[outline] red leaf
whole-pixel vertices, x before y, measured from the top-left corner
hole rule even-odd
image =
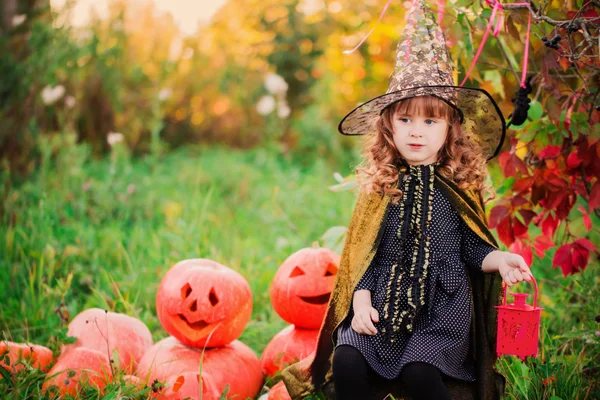
[[[589,251],[586,249],[576,245],[576,242],[571,248],[572,252],[571,253],[571,260],[573,273],[581,271],[585,269],[588,263],[589,257]]]
[[[519,195],[519,196],[512,197],[511,204],[513,207],[517,207],[524,204],[528,203],[528,200],[524,197]]]
[[[564,276],[566,277],[570,274],[574,273],[572,268],[571,253],[571,244],[566,244],[562,246],[555,252],[553,262],[553,267],[560,267],[562,270]]]
[[[553,158],[559,155],[560,154],[561,146],[555,145],[547,145],[547,146],[543,148],[540,152],[538,157],[543,160],[544,159],[549,158]]]
[[[597,180],[593,186],[590,194],[588,203],[589,207],[590,210],[594,210],[600,206],[600,180]]]
[[[504,152],[499,155],[499,162],[503,170],[504,175],[507,177],[511,176],[515,176],[516,169],[513,160],[513,155],[508,151]]]
[[[530,224],[532,219],[537,215],[534,211],[525,209],[520,209],[518,212],[523,218],[526,225],[528,225]]]
[[[589,251],[595,252],[597,250],[596,249],[595,245],[585,238],[581,238],[576,241],[575,240],[575,245],[582,247],[588,250]]]
[[[507,246],[509,246],[515,241],[514,233],[512,227],[512,220],[510,216],[506,216],[498,225],[497,230],[500,240]]]
[[[578,208],[582,213],[583,222],[586,229],[588,232],[591,228],[591,220],[587,212],[584,207],[580,205]]]
[[[549,213],[545,220],[542,223],[542,232],[547,236],[551,238],[553,237],[556,230],[558,226],[558,219],[554,217]]]
[[[545,254],[546,250],[547,250],[556,246],[555,245],[552,240],[548,236],[544,235],[541,235],[535,238],[534,248],[536,253],[536,254],[539,258],[543,258]]]
[[[526,177],[516,181],[513,185],[513,190],[520,194],[530,190],[534,182],[534,181],[533,177]]]
[[[491,211],[490,212],[489,225],[491,229],[495,229],[498,225],[501,219],[502,219],[508,214],[509,208],[506,206],[500,205],[496,205],[498,206],[493,207]]]
[[[567,161],[567,167],[571,169],[578,168],[582,162],[582,160],[578,157],[577,152],[578,151],[574,151],[568,156]]]
[[[528,231],[526,226],[519,220],[515,217],[513,224],[514,236],[517,237],[521,237],[526,235]]]
[[[517,240],[510,246],[509,247],[509,251],[520,255],[523,257],[528,266],[531,266],[533,261],[533,256],[531,247],[526,245],[521,241]]]
[[[570,192],[566,192],[562,198],[560,204],[556,208],[556,215],[558,219],[563,220],[567,218],[570,212],[574,205],[576,199],[574,195]]]

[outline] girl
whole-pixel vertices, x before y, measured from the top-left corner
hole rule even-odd
[[[293,399],[300,399],[321,388],[330,399],[384,399],[390,392],[397,398],[430,399],[499,399],[504,393],[504,378],[494,370],[496,314],[501,279],[508,285],[530,279],[530,270],[520,255],[500,251],[486,224],[483,202],[485,163],[499,152],[505,133],[505,122],[494,100],[484,90],[454,86],[445,39],[431,12],[422,1],[415,0],[396,53],[396,67],[391,76],[387,93],[359,106],[340,122],[339,132],[352,135],[373,134],[366,146],[366,166],[357,169],[361,190],[348,229],[335,286],[320,334],[315,354],[283,371],[284,382]]]

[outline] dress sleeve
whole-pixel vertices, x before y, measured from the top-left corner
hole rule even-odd
[[[356,286],[355,291],[360,290],[366,290],[373,291],[375,290],[376,282],[373,269],[373,265],[371,263],[368,267]]]
[[[467,268],[482,272],[482,263],[486,256],[493,251],[497,249],[476,235],[463,221],[462,227],[461,250],[461,257],[467,266]]]

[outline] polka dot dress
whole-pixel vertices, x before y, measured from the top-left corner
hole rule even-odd
[[[380,322],[374,324],[379,332],[374,336],[359,334],[351,328],[352,308],[348,316],[338,329],[337,345],[351,345],[361,352],[371,367],[381,376],[388,379],[396,379],[405,365],[411,362],[424,362],[434,365],[445,375],[470,382],[475,381],[474,367],[469,355],[469,340],[472,306],[466,268],[481,271],[482,261],[494,248],[476,235],[462,220],[443,193],[434,187],[433,193],[433,208],[430,225],[426,233],[430,236],[429,272],[425,281],[426,303],[414,317],[412,333],[404,332],[397,336],[394,342],[382,334],[386,290],[393,266],[398,260],[398,254],[401,247],[397,233],[400,222],[400,204],[392,204],[382,227],[384,231],[376,255],[355,290],[366,289],[372,291],[372,305],[379,312]],[[409,231],[404,241],[402,262],[409,263],[413,253],[415,232]],[[408,283],[402,285],[402,280],[398,291],[408,290]],[[405,208],[404,213],[410,213],[411,209]],[[429,168],[429,166],[418,166],[418,168]]]

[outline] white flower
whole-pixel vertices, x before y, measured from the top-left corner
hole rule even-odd
[[[170,98],[172,94],[172,90],[168,88],[165,88],[161,89],[158,95],[158,99],[161,101],[164,101]]]
[[[76,98],[70,95],[65,97],[65,106],[70,109],[72,109],[76,104]]]
[[[12,26],[15,27],[16,27],[22,24],[26,20],[27,16],[24,14],[18,14],[20,15],[15,15],[12,19]]]
[[[288,88],[288,84],[286,82],[282,77],[278,75],[273,73],[268,73],[265,77],[264,83],[267,90],[271,93],[276,95],[280,95],[286,93]]]
[[[290,115],[291,111],[290,107],[288,105],[285,101],[279,101],[277,109],[277,113],[279,118],[284,119],[288,117]]]
[[[256,106],[257,112],[261,115],[265,116],[269,114],[274,110],[276,106],[276,102],[273,96],[268,95],[264,95],[266,96],[261,97],[258,102]]]
[[[299,5],[298,7],[299,11],[306,15],[306,16],[310,16],[318,12],[324,8],[325,8],[325,5],[323,0],[303,0]]]
[[[339,183],[343,182],[344,181],[344,177],[338,172],[334,172],[333,176],[335,180]]]
[[[42,100],[44,104],[49,105],[53,104],[61,98],[62,98],[65,93],[65,89],[63,85],[59,85],[55,87],[46,86],[41,93]]]
[[[121,133],[115,132],[109,132],[107,136],[107,141],[110,146],[114,146],[114,145],[123,141],[124,137],[125,136]]]

